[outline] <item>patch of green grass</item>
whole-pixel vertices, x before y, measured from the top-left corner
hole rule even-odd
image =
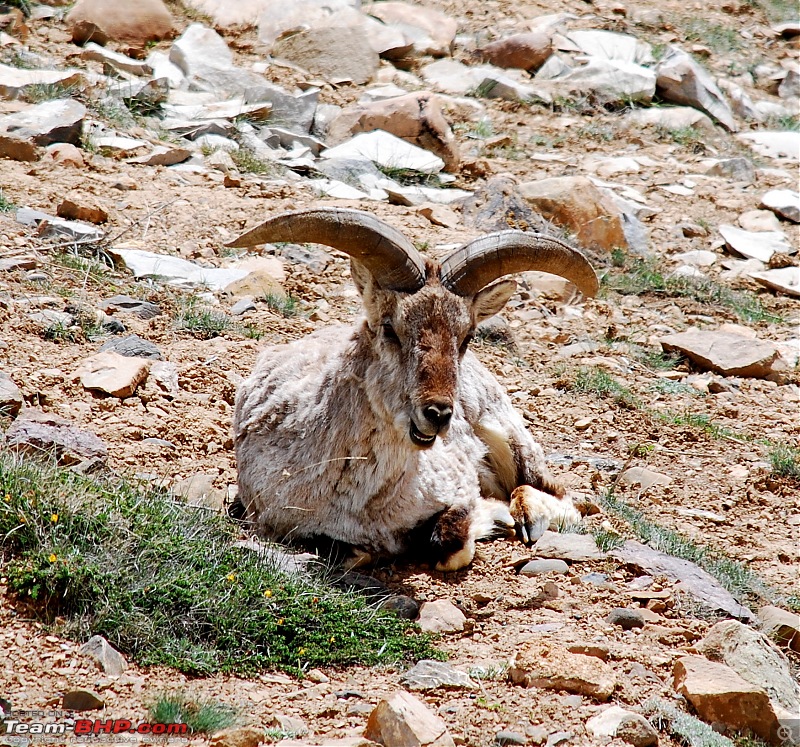
[[[773,472],[779,476],[791,478],[800,481],[800,449],[795,448],[787,444],[778,442],[771,445],[768,454],[769,459]]]
[[[403,186],[433,186],[437,187],[442,186],[437,175],[425,173],[412,169],[375,164],[378,169],[388,178]]]
[[[604,290],[617,292],[626,295],[641,295],[649,293],[661,294],[668,297],[678,297],[689,298],[704,304],[726,308],[742,319],[753,322],[781,323],[784,319],[765,310],[761,302],[755,294],[732,290],[726,286],[709,279],[700,279],[665,275],[653,260],[635,259],[632,265],[628,266],[627,259],[622,272],[607,272],[600,281]]]
[[[631,390],[621,384],[613,377],[603,369],[598,367],[584,367],[579,368],[575,373],[574,377],[567,385],[574,391],[589,393],[602,397],[609,397],[622,406],[634,408],[639,407],[639,402]]]
[[[241,530],[223,514],[185,504],[162,490],[113,478],[93,479],[49,464],[0,453],[0,552],[9,591],[28,605],[26,613],[46,622],[49,629],[80,641],[98,633],[140,666],[169,666],[194,675],[227,672],[249,674],[272,667],[294,672],[317,666],[371,665],[443,657],[415,625],[368,604],[363,595],[332,589],[321,573],[289,574],[261,554],[235,546]]]
[[[700,130],[693,126],[689,126],[678,128],[669,128],[662,126],[656,126],[656,135],[661,141],[673,142],[690,150],[695,153],[703,153],[706,149],[705,143],[707,136]]]
[[[86,97],[83,99],[87,108],[94,116],[115,128],[127,129],[135,126],[136,122],[130,111],[125,105],[122,99],[108,95],[100,97]]]
[[[653,698],[643,704],[644,713],[658,730],[666,732],[681,744],[691,747],[736,747],[732,741],[713,730],[711,726],[688,714],[679,710],[669,702],[660,698]]]
[[[23,98],[29,103],[36,104],[52,100],[70,98],[77,96],[80,92],[79,86],[57,83],[51,84],[37,83],[26,87]]]
[[[275,165],[270,161],[260,158],[251,148],[241,147],[237,150],[229,151],[231,157],[239,172],[261,175],[273,175],[276,171]]]
[[[698,396],[700,392],[693,387],[683,382],[660,378],[653,381],[650,385],[650,389],[660,394],[673,395],[683,395]]]
[[[231,317],[222,312],[199,305],[195,299],[190,299],[184,303],[173,319],[177,329],[189,332],[198,339],[211,339],[234,329],[235,324]]]
[[[289,295],[285,295],[272,293],[266,293],[262,298],[268,308],[273,311],[287,318],[293,317],[299,315],[299,303],[297,299]]]
[[[677,531],[659,525],[647,518],[643,513],[609,491],[598,496],[602,508],[608,513],[627,523],[638,539],[658,551],[695,563],[717,579],[721,585],[743,604],[786,602],[783,598],[746,566],[730,558],[720,551],[700,546]]]
[[[507,676],[509,667],[508,663],[483,665],[470,668],[468,674],[472,679],[484,681],[495,681],[504,680]]]
[[[0,212],[10,212],[16,210],[17,206],[9,200],[5,195],[4,191],[0,187]]]
[[[767,118],[765,125],[765,129],[776,130],[800,131],[800,116],[788,114],[783,115],[773,115]]]
[[[61,322],[57,322],[48,326],[42,330],[41,334],[44,339],[58,343],[66,343],[83,342],[83,337],[78,327],[70,327]]]
[[[202,700],[193,698],[183,691],[176,691],[161,694],[148,708],[151,723],[174,724],[186,724],[190,734],[211,734],[234,725],[237,720],[238,712],[235,708],[213,700]]]
[[[599,550],[603,552],[609,552],[622,546],[625,541],[624,537],[613,531],[601,528],[598,528],[591,533]]]
[[[689,411],[678,413],[670,411],[665,412],[651,411],[651,413],[657,417],[663,422],[677,426],[686,426],[699,429],[715,439],[732,438],[740,439],[738,432],[713,422],[708,415]]]
[[[712,22],[697,16],[684,18],[681,24],[684,30],[684,38],[689,41],[701,43],[717,53],[724,54],[739,50],[742,46],[742,38],[735,28]]]

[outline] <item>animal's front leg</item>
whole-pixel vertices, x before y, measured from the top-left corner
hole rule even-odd
[[[515,527],[518,538],[525,544],[530,544],[538,540],[551,525],[579,523],[581,517],[569,497],[558,497],[527,485],[520,485],[512,493],[510,499],[510,511],[515,523]]]

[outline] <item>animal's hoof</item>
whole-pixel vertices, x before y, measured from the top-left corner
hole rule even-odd
[[[560,504],[561,500],[551,495],[535,489],[527,485],[517,487],[512,493],[510,501],[510,511],[514,520],[516,535],[524,544],[531,544],[537,541],[549,527],[553,516],[553,502]]]

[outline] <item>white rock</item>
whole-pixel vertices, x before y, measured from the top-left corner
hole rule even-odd
[[[800,159],[800,132],[792,131],[759,131],[738,134],[738,138],[748,144],[754,150],[761,155],[774,158],[785,158],[796,161]]]
[[[634,63],[640,65],[652,64],[654,60],[651,46],[630,35],[602,30],[573,30],[568,33],[567,38],[573,42],[585,53],[589,55],[606,59]]]
[[[608,740],[618,737],[640,747],[658,744],[658,734],[651,724],[640,714],[622,708],[615,704],[586,721],[586,729],[597,739]],[[626,737],[635,725],[637,738]]]
[[[652,100],[656,87],[656,76],[654,71],[631,62],[619,60],[608,60],[591,56],[586,64],[548,82],[547,89],[551,94],[561,94],[568,95],[572,93],[589,94],[600,103],[608,104],[625,102],[648,103]]]
[[[212,290],[221,290],[232,283],[249,275],[249,270],[232,268],[206,268],[180,258],[137,249],[130,249],[122,247],[109,248],[109,253],[123,262],[136,278],[147,277],[165,280],[168,284],[188,288],[205,286]]]
[[[92,142],[97,148],[104,149],[117,153],[129,153],[133,151],[148,147],[151,145],[148,141],[124,136],[100,136],[92,139]]]
[[[766,232],[770,231],[781,232],[781,226],[774,213],[766,210],[751,210],[743,213],[738,217],[737,221],[740,227],[747,231],[756,232]]]
[[[343,9],[351,9],[359,5],[358,0],[293,0],[289,2],[282,0],[266,0],[264,9],[259,17],[258,32],[260,42],[270,48],[277,39],[290,32],[296,32],[316,26],[325,26],[331,15]],[[226,0],[221,0],[226,5],[232,5]]]
[[[276,3],[275,0],[237,0],[233,3],[228,0],[185,0],[183,4],[211,18],[215,28],[230,29],[240,26],[255,26],[261,14],[272,7],[287,6],[285,2]]]
[[[583,164],[584,171],[595,173],[604,178],[609,178],[618,174],[637,173],[641,170],[641,166],[636,159],[629,157],[620,157],[600,158],[590,157],[585,160]]]
[[[713,122],[706,114],[690,107],[658,107],[646,109],[633,109],[624,116],[624,120],[628,125],[643,126],[655,126],[662,127],[668,130],[678,130],[688,127],[695,127],[710,133],[716,132],[716,128]]]
[[[407,169],[430,174],[437,173],[444,168],[444,161],[429,152],[379,129],[372,132],[360,134],[342,144],[326,150],[319,155],[324,158],[366,158],[385,168]]]
[[[427,202],[443,205],[450,204],[466,197],[471,196],[472,192],[456,189],[439,189],[428,187],[410,186],[406,187],[400,186],[387,186],[383,186],[393,203],[403,205],[420,205]]]
[[[687,53],[674,45],[669,47],[667,53],[656,67],[659,93],[666,99],[679,104],[692,106],[703,111],[716,120],[729,131],[736,132],[738,128],[731,110],[723,95],[708,72]]]
[[[786,253],[791,253],[792,249],[785,235],[781,232],[773,232],[769,231],[757,232],[747,231],[728,224],[720,224],[719,230],[725,240],[728,247],[737,254],[746,258],[755,259],[766,263],[775,252]]]
[[[705,279],[707,276],[696,267],[689,265],[682,265],[669,274],[673,277],[683,277],[695,279]]]
[[[175,89],[182,87],[185,81],[185,76],[179,67],[169,60],[168,55],[157,50],[153,50],[147,58],[146,63],[152,68],[152,74],[154,78],[167,78],[170,88]]]
[[[58,85],[66,87],[80,84],[83,80],[83,72],[75,69],[59,70],[29,69],[0,64],[0,99],[16,99],[24,96],[31,86],[52,85]]]
[[[153,68],[148,62],[134,59],[120,53],[112,51],[93,42],[88,42],[84,47],[80,55],[81,59],[101,62],[118,70],[138,76],[153,75]]]
[[[717,261],[717,256],[714,252],[706,250],[694,250],[674,255],[673,260],[696,267],[707,267],[712,265]]]
[[[786,267],[760,272],[752,272],[748,275],[761,284],[779,292],[795,297],[800,297],[800,268],[796,267]]]
[[[785,219],[795,223],[800,223],[800,192],[786,189],[780,190],[772,190],[765,193],[761,199],[761,206],[772,211],[777,215]]]
[[[423,632],[435,633],[454,632],[462,631],[465,627],[466,617],[456,606],[447,600],[438,600],[430,602],[426,602],[421,605],[418,623]]]
[[[371,190],[370,193],[363,192],[340,181],[328,179],[313,179],[306,182],[319,196],[337,199],[352,200],[372,199],[383,200],[388,200],[388,194],[381,190]]]

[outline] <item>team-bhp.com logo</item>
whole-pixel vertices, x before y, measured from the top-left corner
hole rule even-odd
[[[74,724],[66,723],[48,723],[38,722],[26,723],[19,720],[7,719],[3,722],[5,736],[26,737],[32,740],[38,737],[50,742],[49,738],[70,735],[80,738],[98,738],[107,736],[138,735],[169,737],[188,735],[188,725],[183,723],[154,723],[142,722],[136,723],[126,719],[75,719]]]

